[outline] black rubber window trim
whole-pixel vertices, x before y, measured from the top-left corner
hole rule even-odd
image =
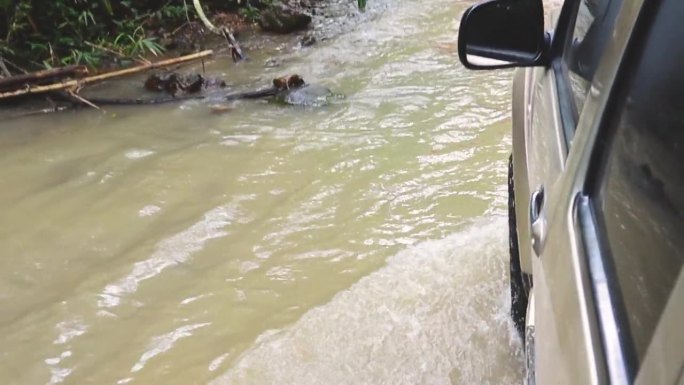
[[[567,151],[569,152],[576,129],[579,116],[573,98],[572,90],[570,89],[567,70],[562,62],[563,58],[562,57],[554,62],[553,66],[556,74],[560,117]]]
[[[576,200],[577,213],[580,232],[580,238],[588,268],[593,300],[596,312],[596,319],[600,332],[606,368],[611,384],[623,384],[632,383],[636,375],[637,361],[623,300],[617,282],[617,276],[612,257],[606,247],[605,237],[592,200],[587,195],[579,194]]]
[[[569,42],[572,37],[580,3],[581,0],[565,1],[562,11],[563,18],[559,20],[557,30],[562,33],[556,35],[553,45],[554,60],[552,62],[552,69],[555,74],[560,116],[563,130],[563,135],[565,140],[566,156],[570,149],[578,121],[579,114],[575,105],[573,94],[569,84],[569,75],[564,64],[565,56]]]

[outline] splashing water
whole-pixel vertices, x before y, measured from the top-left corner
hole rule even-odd
[[[508,315],[507,256],[506,221],[500,217],[479,221],[463,231],[441,240],[425,242],[410,248],[389,259],[387,266],[366,277],[349,289],[336,295],[329,303],[311,310],[292,326],[282,330],[269,330],[258,338],[254,347],[241,356],[235,367],[211,384],[438,384],[518,384],[521,380],[519,371],[520,343],[512,330]]]

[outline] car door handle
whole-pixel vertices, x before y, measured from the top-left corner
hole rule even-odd
[[[545,238],[546,232],[546,222],[543,211],[545,200],[544,187],[540,186],[531,194],[530,203],[530,231],[533,251],[539,256],[541,255],[542,244]]]

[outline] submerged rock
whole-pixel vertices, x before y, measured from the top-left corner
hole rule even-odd
[[[280,67],[282,64],[282,60],[278,58],[270,58],[265,61],[264,66],[267,68],[273,68]]]
[[[302,47],[308,47],[314,45],[317,41],[316,37],[312,35],[306,35],[301,39],[300,43]]]
[[[276,100],[281,103],[292,105],[296,105],[314,107],[322,106],[328,104],[334,95],[331,90],[324,86],[312,84],[310,85],[307,84],[297,88],[285,90],[276,96]]]
[[[258,22],[263,31],[281,33],[289,33],[301,30],[306,29],[312,20],[312,17],[303,11],[283,3],[278,2],[267,8],[261,11]]]

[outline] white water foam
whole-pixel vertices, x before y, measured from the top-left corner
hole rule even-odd
[[[507,227],[504,217],[482,219],[463,231],[441,240],[425,242],[404,251],[389,259],[387,266],[366,277],[325,304],[306,313],[298,322],[282,330],[266,332],[259,337],[252,348],[242,355],[231,369],[215,380],[212,384],[456,384],[518,384],[521,380],[520,344],[509,320],[507,244]]]

